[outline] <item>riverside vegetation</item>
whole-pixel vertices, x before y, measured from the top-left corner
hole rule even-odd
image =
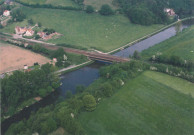
[[[78,87],[75,95],[69,94],[67,92],[65,101],[59,101],[55,104],[41,109],[37,112],[32,114],[28,120],[23,120],[16,124],[12,124],[6,133],[10,135],[14,133],[17,134],[29,134],[37,132],[41,134],[47,134],[54,131],[59,127],[63,127],[65,131],[71,134],[98,134],[99,130],[103,134],[114,133],[121,134],[129,130],[126,126],[122,126],[121,130],[114,131],[114,128],[119,126],[117,123],[122,120],[126,120],[127,123],[133,127],[135,124],[133,121],[139,121],[142,128],[142,130],[135,128],[131,131],[134,133],[139,133],[146,132],[147,134],[152,133],[168,133],[166,132],[175,133],[192,133],[191,122],[190,116],[192,111],[190,102],[193,102],[193,84],[178,78],[173,81],[171,85],[165,80],[170,80],[174,78],[164,74],[146,70],[152,70],[169,74],[176,76],[179,72],[191,73],[185,69],[175,67],[171,66],[166,72],[167,65],[162,66],[154,64],[150,64],[139,61],[131,61],[130,63],[116,64],[100,68],[100,78],[87,88],[82,87]],[[135,120],[131,121],[123,118],[129,114],[128,118],[132,117],[132,111],[138,113],[142,117],[141,121],[136,117],[132,118]],[[155,120],[159,123],[150,130],[147,128],[143,128],[147,121],[154,122]],[[160,124],[165,122],[165,118],[170,118],[176,121],[176,124],[170,123],[168,125]],[[174,83],[178,83],[186,83],[188,88],[186,91],[183,87],[176,87]],[[170,103],[167,108],[175,107],[178,109],[172,109],[168,112],[165,112],[165,107],[161,104],[165,104]],[[149,104],[152,102],[156,103],[151,110],[146,108],[151,105]],[[177,127],[186,125],[183,121],[187,121],[188,127],[183,129]],[[153,98],[158,94],[162,102],[157,102],[157,98]],[[94,123],[95,119],[103,119],[101,122]],[[130,108],[120,111],[130,104]],[[157,108],[158,112],[152,112],[153,108]],[[189,75],[193,78],[189,81],[194,81],[194,75]],[[115,101],[119,101],[120,105],[116,104]],[[126,106],[120,107],[124,102]],[[131,99],[125,98],[131,95]],[[142,108],[146,112],[142,114]],[[116,123],[111,121],[115,118]],[[178,119],[180,115],[183,119]],[[94,126],[96,128],[90,128],[90,126]],[[41,123],[41,126],[40,126],[36,123]],[[105,124],[111,127],[103,126]],[[147,117],[143,118],[146,113]],[[93,115],[97,116],[94,119]],[[157,119],[152,119],[157,116]],[[140,97],[142,100],[138,101]],[[137,109],[137,103],[139,107]],[[110,116],[113,116],[111,120]],[[120,118],[122,115],[123,119]],[[148,96],[150,100],[148,101]],[[114,115],[118,113],[115,117]],[[107,115],[110,115],[108,118]]]

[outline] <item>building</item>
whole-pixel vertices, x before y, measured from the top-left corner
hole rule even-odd
[[[24,70],[27,70],[28,68],[28,66],[26,65],[24,65]]]
[[[43,38],[47,35],[46,34],[45,32],[37,32],[37,36],[38,35],[42,38]]]
[[[164,12],[168,14],[168,16],[172,16],[176,15],[173,9],[167,8],[166,9],[165,7]]]
[[[25,32],[24,36],[33,36],[34,35],[34,31],[31,29],[27,29],[26,34]]]
[[[25,33],[26,33],[27,29],[26,27],[22,27],[16,26],[15,29],[16,34],[21,35]]]
[[[4,16],[10,16],[10,11],[9,10],[5,10],[3,13]]]

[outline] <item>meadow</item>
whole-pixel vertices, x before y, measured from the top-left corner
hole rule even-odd
[[[159,25],[143,26],[130,23],[128,18],[121,15],[106,16],[102,16],[96,13],[90,14],[80,11],[69,11],[54,9],[45,9],[35,8],[37,9],[26,7],[21,7],[22,11],[27,15],[27,19],[33,19],[34,22],[41,22],[42,26],[48,28],[52,28],[63,35],[57,39],[52,39],[48,41],[54,43],[58,44],[62,44],[62,43],[90,49],[93,48],[103,51],[109,51],[117,48],[137,39],[155,31],[163,27],[165,25]],[[0,31],[8,33],[13,33],[15,26],[21,26],[26,24],[26,20],[22,21],[24,22],[14,23],[9,25],[1,30]]]
[[[177,35],[163,42],[148,49],[143,51],[141,54],[144,59],[149,59],[152,55],[156,55],[158,53],[162,53],[164,55],[168,56],[175,55],[187,60],[191,60],[194,61],[194,29],[194,25],[192,25],[192,26],[184,30]]]
[[[38,5],[49,4],[55,6],[71,7],[79,7],[78,4],[77,4],[71,0],[17,0],[17,1],[31,5],[33,5],[40,4]]]
[[[91,112],[85,112],[80,114],[79,119],[87,134],[98,135],[104,134],[109,135],[124,135],[128,134],[135,135],[175,135],[181,135],[185,134],[190,135],[194,133],[193,124],[193,105],[194,99],[189,95],[185,93],[186,88],[194,90],[194,85],[191,83],[185,82],[185,80],[180,79],[156,72],[146,71],[139,76],[132,80],[130,80],[115,94],[111,97],[107,99],[102,99],[98,105],[95,111]],[[179,84],[186,83],[189,85],[185,87],[176,87],[175,84]],[[169,81],[173,80],[171,85],[165,81]],[[194,95],[193,91],[189,91]]]

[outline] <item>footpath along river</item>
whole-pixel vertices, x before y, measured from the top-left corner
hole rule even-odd
[[[39,108],[44,107],[48,105],[53,104],[62,97],[64,97],[67,90],[71,90],[73,94],[74,93],[75,93],[76,86],[81,85],[88,86],[97,79],[99,78],[99,68],[105,65],[102,63],[96,62],[92,64],[79,69],[65,74],[61,75],[61,80],[62,84],[60,88],[56,91],[52,93],[38,102],[30,106],[25,108],[21,111],[18,113],[7,119],[1,124],[1,128],[2,134],[8,129],[11,124],[19,121],[25,118],[27,119],[33,111],[37,111]],[[129,57],[129,55],[133,55],[133,54],[136,49],[139,53],[140,52],[148,48],[168,39],[171,37],[176,35],[176,26],[172,26],[156,34],[133,45],[114,54],[113,55],[124,57]],[[182,25],[181,25],[179,30],[181,31],[186,28],[194,24],[194,19],[191,20],[182,22]]]

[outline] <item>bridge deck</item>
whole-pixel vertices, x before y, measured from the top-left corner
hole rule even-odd
[[[118,56],[114,56],[109,54],[105,54],[96,52],[92,52],[76,49],[68,48],[59,46],[49,45],[45,43],[46,44],[41,43],[42,46],[48,49],[53,50],[57,50],[59,48],[63,48],[65,52],[74,53],[84,55],[90,58],[90,59],[99,60],[111,62],[127,62],[131,59],[125,58],[123,58]],[[10,39],[18,41],[24,44],[27,43],[30,45],[34,45],[35,44],[34,42],[19,40],[14,39],[9,37],[10,38],[1,35],[0,39],[3,40],[7,41],[5,40]]]

